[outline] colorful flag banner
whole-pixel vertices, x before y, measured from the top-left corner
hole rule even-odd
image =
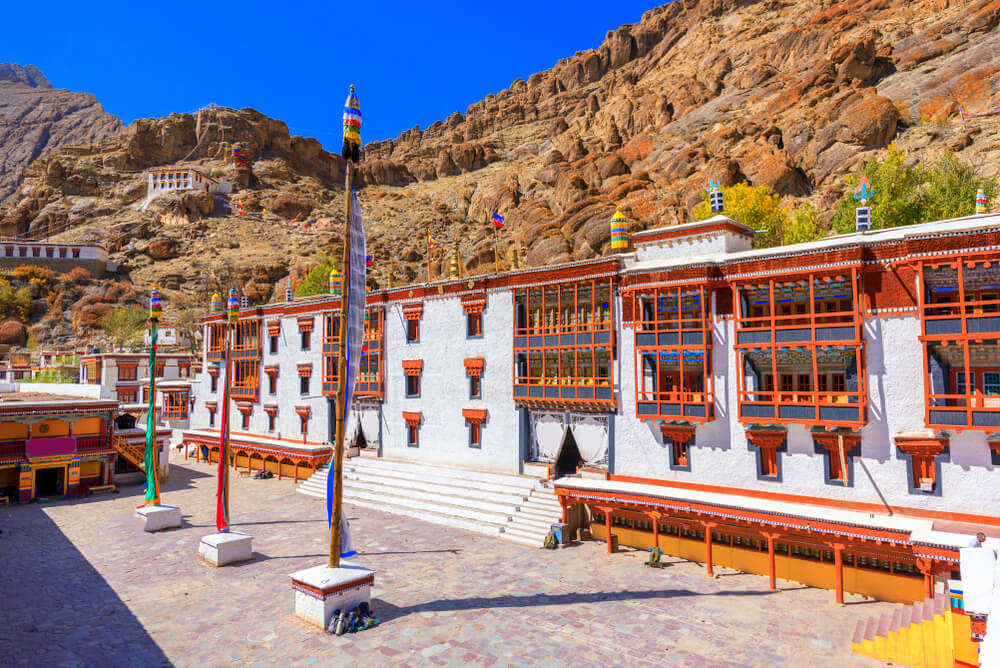
[[[344,390],[344,405],[340,407],[338,418],[347,421],[353,394],[354,384],[359,372],[362,353],[366,295],[366,241],[363,223],[363,213],[356,192],[352,192],[350,226],[350,247],[346,274],[347,296],[346,384]],[[328,526],[332,524],[333,510],[335,474],[333,467],[335,463],[331,460],[331,468],[327,477],[327,500]],[[341,517],[341,556],[352,556],[349,527],[346,517],[342,512]]]
[[[427,231],[427,246],[430,248],[434,248],[436,243],[435,239],[432,235],[428,226]]]
[[[144,505],[160,505],[160,498],[158,484],[156,448],[157,447],[155,409],[155,387],[156,349],[158,337],[158,319],[161,307],[158,293],[154,290],[154,294],[151,300],[151,313],[157,316],[151,318],[151,339],[149,359],[149,403],[147,408],[146,435],[144,462],[146,470],[147,483]]]
[[[504,218],[495,211],[492,216],[493,221],[495,229],[500,230],[498,229],[503,229],[504,225]]]
[[[345,103],[343,118],[343,135],[342,158],[357,163],[359,159],[361,140],[360,132],[362,119],[359,100],[352,85]]]

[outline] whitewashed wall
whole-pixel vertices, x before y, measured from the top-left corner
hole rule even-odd
[[[466,338],[466,315],[458,297],[431,298],[425,301],[421,319],[419,343],[406,343],[405,323],[400,304],[390,305],[386,319],[386,400],[383,407],[382,455],[387,457],[510,473],[519,471],[518,413],[512,399],[513,298],[509,291],[489,293],[483,316],[483,338]],[[482,428],[481,449],[468,447],[468,428],[462,413],[464,408],[487,408],[488,416]],[[423,359],[420,398],[406,398],[402,359]],[[468,399],[469,382],[463,359],[480,356],[485,358],[482,380],[482,400]],[[408,447],[403,411],[421,411],[423,416],[417,448]]]

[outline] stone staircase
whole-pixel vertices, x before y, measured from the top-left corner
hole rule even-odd
[[[501,537],[520,544],[541,547],[550,524],[560,521],[561,511],[553,491],[536,478],[481,472],[438,466],[354,456],[344,462],[344,503],[411,517],[425,521]],[[325,499],[329,466],[324,465],[296,488],[300,493]]]

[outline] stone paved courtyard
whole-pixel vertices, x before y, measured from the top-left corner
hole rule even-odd
[[[4,594],[0,610],[0,665],[61,666],[283,664],[373,665],[524,665],[861,666],[877,664],[850,654],[850,635],[857,619],[892,608],[887,604],[852,599],[842,608],[831,603],[832,593],[780,582],[781,592],[769,592],[766,578],[724,571],[718,579],[706,579],[702,565],[678,561],[659,572],[643,568],[644,553],[605,554],[603,544],[589,542],[558,551],[535,550],[484,536],[361,508],[347,507],[360,563],[377,569],[373,606],[383,623],[375,629],[339,638],[317,632],[296,620],[288,573],[325,562],[327,541],[323,501],[295,493],[291,481],[233,478],[231,509],[234,527],[254,535],[254,561],[220,569],[205,568],[195,557],[200,537],[214,530],[215,478],[209,465],[184,462],[175,465],[164,489],[165,502],[182,506],[185,522],[182,529],[147,535],[132,512],[142,499],[138,486],[124,487],[118,495],[0,508],[0,565]]]

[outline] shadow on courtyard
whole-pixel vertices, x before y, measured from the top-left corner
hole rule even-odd
[[[18,661],[37,666],[66,665],[169,665],[168,659],[116,593],[45,512],[46,506],[31,504],[0,515],[0,557],[3,561],[4,594],[0,606],[0,665],[11,665]]]
[[[557,606],[629,600],[637,601],[655,599],[682,598],[707,595],[712,596],[765,596],[779,593],[775,591],[754,591],[734,590],[713,592],[706,594],[684,589],[660,589],[654,590],[602,592],[557,594],[553,595],[541,594],[515,596],[483,597],[437,600],[410,606],[399,607],[377,598],[372,600],[372,606],[376,615],[383,622],[400,618],[410,614],[424,612],[447,612],[507,608],[521,608],[543,606]]]

